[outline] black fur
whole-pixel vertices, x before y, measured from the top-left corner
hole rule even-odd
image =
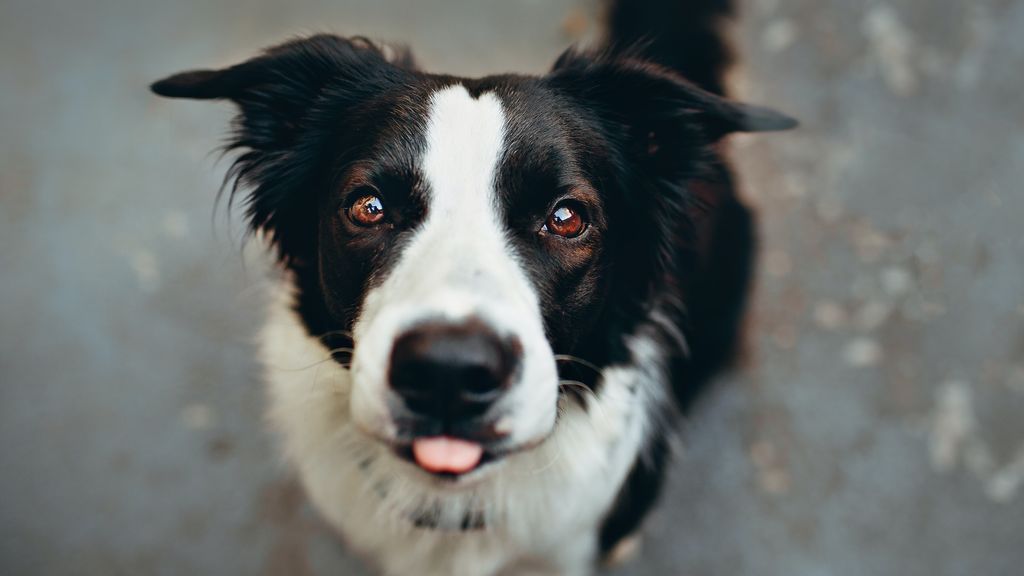
[[[706,90],[720,95],[725,94],[723,77],[732,60],[732,52],[725,34],[725,29],[734,12],[734,0],[618,0],[609,2],[606,44],[615,54],[627,53],[661,65],[675,71]]]
[[[249,189],[246,203],[251,229],[268,236],[298,284],[297,309],[311,334],[323,337],[331,349],[345,344],[367,290],[383,279],[428,208],[417,164],[424,150],[423,131],[430,93],[457,82],[474,95],[492,91],[501,99],[507,114],[506,156],[501,159],[498,186],[507,231],[540,297],[549,340],[557,353],[572,354],[602,368],[629,360],[624,337],[642,330],[654,335],[670,355],[671,391],[678,403],[655,415],[655,426],[667,433],[671,416],[687,410],[714,374],[730,362],[737,343],[753,258],[754,225],[750,213],[737,198],[717,142],[731,132],[787,129],[796,123],[776,112],[723,99],[721,77],[728,53],[714,22],[729,11],[726,0],[703,0],[687,4],[685,18],[679,17],[684,2],[650,1],[613,3],[608,44],[597,52],[566,51],[547,75],[538,78],[508,75],[471,80],[418,72],[406,51],[389,60],[383,49],[365,40],[321,35],[282,44],[251,60],[223,70],[185,72],[153,84],[153,92],[170,97],[232,100],[240,109],[228,148],[241,151],[230,172],[235,190]],[[601,550],[606,551],[636,529],[658,494],[668,456],[665,433],[651,436],[600,531]],[[538,239],[537,231],[555,204],[570,197],[592,222],[587,233],[572,241]],[[388,205],[388,224],[368,233],[344,217],[346,208],[367,189],[383,197]],[[569,377],[600,387],[592,369],[566,367]],[[649,320],[655,310],[665,322]]]

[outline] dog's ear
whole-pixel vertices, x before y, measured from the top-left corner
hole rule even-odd
[[[362,38],[347,39],[323,34],[287,42],[269,49],[259,56],[234,66],[218,70],[196,70],[179,73],[153,83],[150,88],[156,94],[172,98],[207,99],[227,99],[237,104],[241,111],[239,128],[246,141],[241,145],[255,149],[265,149],[287,145],[294,136],[318,99],[325,91],[331,90],[344,100],[356,101],[369,95],[389,80],[394,80],[404,69],[391,64],[382,48]],[[399,55],[400,62],[411,62],[406,51]]]
[[[233,192],[241,187],[251,188],[247,206],[251,229],[265,232],[276,243],[283,258],[295,260],[309,255],[302,252],[309,247],[309,222],[296,222],[305,213],[311,216],[315,211],[309,198],[314,164],[319,161],[324,139],[334,137],[353,122],[352,111],[390,87],[409,80],[411,59],[407,51],[389,55],[380,47],[364,39],[346,39],[330,35],[317,35],[279,45],[248,61],[221,70],[196,70],[176,74],[152,84],[151,90],[159,95],[174,98],[231,100],[239,107],[232,135],[225,148],[242,150],[227,177],[234,180]]]
[[[662,161],[670,162],[671,153],[684,144],[713,143],[728,134],[736,132],[760,132],[785,130],[798,126],[795,119],[768,108],[732,101],[699,88],[672,71],[643,60],[626,57],[614,57],[599,53],[583,53],[571,49],[560,57],[546,78],[549,84],[560,92],[585,103],[605,119],[625,129],[626,136],[646,155],[661,157]]]

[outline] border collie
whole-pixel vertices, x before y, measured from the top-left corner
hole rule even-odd
[[[634,533],[660,490],[671,429],[715,372],[727,365],[736,346],[752,260],[753,219],[734,191],[719,142],[730,133],[788,129],[796,122],[772,110],[730,101],[723,96],[722,75],[730,57],[718,28],[729,11],[728,0],[646,1],[613,3],[607,36],[598,50],[567,50],[543,77],[508,75],[471,79],[419,71],[409,53],[357,38],[320,35],[289,41],[228,69],[183,72],[152,84],[153,92],[171,98],[228,99],[240,108],[228,148],[240,151],[227,177],[246,195],[250,227],[268,239],[285,271],[262,337],[272,422],[313,503],[354,550],[391,575],[587,574]]]

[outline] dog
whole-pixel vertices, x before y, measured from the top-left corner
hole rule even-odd
[[[155,94],[175,98],[231,100],[239,109],[227,149],[239,152],[226,179],[245,196],[250,229],[266,238],[282,269],[281,287],[272,299],[261,346],[269,387],[269,418],[312,503],[354,551],[390,575],[587,574],[629,541],[656,499],[663,480],[673,425],[735,354],[754,255],[755,219],[736,193],[721,143],[730,134],[791,129],[797,122],[779,112],[726,99],[721,78],[731,58],[720,25],[732,12],[727,0],[612,2],[606,37],[596,49],[568,49],[544,76],[500,75],[474,79],[421,72],[409,52],[358,38],[318,35],[288,41],[234,67],[179,73],[151,85]]]

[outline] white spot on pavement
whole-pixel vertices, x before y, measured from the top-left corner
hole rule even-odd
[[[896,297],[902,296],[909,292],[913,286],[913,279],[910,273],[904,268],[896,266],[891,266],[883,270],[881,274],[881,281],[882,287],[889,296]]]
[[[161,227],[166,236],[178,240],[186,238],[189,232],[189,224],[187,216],[184,212],[178,211],[172,211],[165,214],[161,223]]]
[[[938,472],[947,473],[955,470],[960,463],[980,482],[987,497],[995,503],[1004,504],[1013,500],[1024,483],[1024,444],[1020,445],[1015,453],[1006,464],[1000,466],[979,431],[975,414],[972,389],[969,383],[961,381],[948,381],[936,391],[936,400],[931,422],[929,437],[929,448],[932,467]]]
[[[894,93],[900,96],[910,96],[917,88],[917,78],[912,66],[913,41],[910,31],[905,27],[892,7],[885,4],[879,4],[869,9],[862,22],[862,29],[869,40],[875,63],[880,68],[885,85]]]
[[[789,491],[791,482],[789,473],[786,469],[783,458],[775,444],[766,440],[758,440],[750,446],[750,457],[755,467],[758,485],[763,492],[773,495],[781,495]]]
[[[996,23],[994,19],[988,12],[985,6],[980,3],[968,3],[969,14],[967,19],[968,29],[966,44],[954,69],[954,77],[961,89],[971,89],[977,86],[981,73],[984,69],[987,53],[991,46],[991,42],[994,36],[993,32],[996,27]]]
[[[997,503],[1006,503],[1012,500],[1021,486],[1024,482],[1024,443],[1018,449],[1013,459],[993,475],[986,484],[986,492],[989,498]]]
[[[181,412],[181,418],[185,427],[191,430],[201,431],[211,428],[214,424],[215,417],[213,410],[208,404],[188,404]]]
[[[885,234],[875,229],[869,225],[857,226],[854,228],[852,240],[858,256],[862,262],[871,263],[877,262],[893,244],[892,240]]]
[[[881,361],[883,357],[883,352],[879,344],[875,340],[868,338],[857,338],[848,343],[843,352],[843,357],[847,364],[856,368],[863,368],[877,366]]]
[[[159,286],[161,278],[159,264],[156,255],[152,252],[148,250],[140,248],[136,248],[129,253],[128,257],[130,265],[135,275],[141,290],[148,293],[155,292]]]
[[[767,24],[762,35],[762,45],[767,51],[775,53],[781,52],[792,45],[796,39],[797,35],[797,28],[794,22],[787,18],[779,18]]]
[[[892,308],[888,303],[878,300],[871,300],[863,304],[857,311],[855,317],[856,325],[863,330],[868,331],[874,331],[883,325],[888,319],[891,313]]]
[[[973,400],[969,384],[961,381],[951,381],[944,384],[937,392],[936,404],[932,419],[929,441],[930,457],[933,468],[940,472],[948,472],[954,469],[959,459],[960,453],[974,428]]]
[[[848,321],[848,316],[844,308],[839,304],[830,300],[822,300],[815,305],[813,314],[815,322],[820,328],[831,331],[839,330],[846,325]]]

